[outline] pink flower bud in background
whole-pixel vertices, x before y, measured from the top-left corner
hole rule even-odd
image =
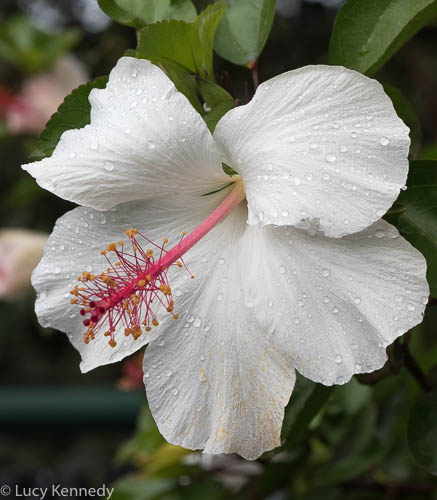
[[[31,273],[42,257],[43,249],[48,237],[45,233],[22,229],[4,229],[0,231],[0,299],[12,300],[17,299],[24,295],[31,287],[30,281]]]
[[[8,128],[12,133],[40,133],[51,116],[57,109],[67,95],[75,88],[89,80],[86,68],[78,59],[71,55],[66,55],[59,59],[50,71],[39,74],[24,81],[21,91],[6,109],[6,117]]]

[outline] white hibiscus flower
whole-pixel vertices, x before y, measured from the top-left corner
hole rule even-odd
[[[220,120],[213,135],[186,99],[160,69],[145,60],[124,57],[114,67],[106,89],[91,91],[91,125],[64,133],[52,157],[24,166],[44,189],[82,205],[58,220],[32,281],[39,294],[35,308],[41,324],[65,331],[82,356],[82,371],[119,360],[149,342],[144,358],[144,377],[149,405],[162,434],[171,443],[211,453],[237,453],[250,460],[279,445],[284,409],[294,388],[295,370],[314,381],[329,385],[346,383],[354,373],[369,372],[381,367],[386,359],[385,347],[421,320],[428,294],[424,258],[389,224],[379,219],[395,200],[407,177],[408,129],[398,117],[380,84],[358,73],[339,67],[313,66],[286,73],[261,84],[251,102],[230,111]],[[72,299],[84,305],[70,304],[70,292],[80,271],[86,271]],[[223,173],[222,161],[240,174],[231,178]],[[148,239],[157,242],[154,255],[147,251]]]

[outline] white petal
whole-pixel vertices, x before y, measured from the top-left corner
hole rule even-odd
[[[223,160],[239,172],[244,182],[249,208],[249,224],[302,225],[311,222],[329,236],[337,237],[362,230],[381,217],[397,197],[400,189],[405,184],[408,168],[408,157],[409,144],[408,129],[397,116],[390,100],[379,83],[356,72],[341,67],[321,66],[308,66],[276,77],[260,85],[250,103],[230,111],[218,123],[214,135],[222,150]]]
[[[243,205],[232,212],[220,226],[216,228],[187,253],[185,261],[197,278],[181,283],[175,306],[181,318],[148,345],[144,359],[144,377],[149,405],[160,431],[169,442],[191,449],[203,449],[207,453],[237,453],[248,459],[255,459],[264,452],[280,445],[280,434],[284,411],[294,385],[295,377],[291,359],[286,352],[270,343],[264,330],[254,316],[252,308],[242,300],[240,289],[242,279],[239,256],[251,251],[240,238],[246,228],[247,211]]]
[[[37,181],[40,186],[70,201],[97,209],[104,210],[127,201],[184,193],[207,193],[228,179],[222,170],[213,139],[200,115],[195,111],[184,95],[177,91],[174,85],[161,70],[148,61],[123,56],[111,72],[106,89],[93,89],[89,98],[91,105],[91,123],[83,128],[66,131],[62,136],[51,158],[23,166]]]
[[[382,220],[363,231],[340,239],[324,237],[320,234],[312,236],[303,230],[286,228],[266,228],[262,231],[252,228],[252,247],[258,249],[240,263],[245,274],[244,293],[252,297],[255,316],[268,331],[272,342],[288,346],[295,368],[306,377],[325,384],[344,383],[355,373],[371,372],[381,367],[386,359],[385,348],[401,335],[422,321],[422,315],[430,292],[426,280],[426,264],[422,255],[400,236],[397,229]]]
[[[82,356],[81,370],[86,372],[100,365],[115,362],[134,352],[148,341],[148,336],[145,332],[143,337],[134,342],[132,335],[126,338],[121,323],[115,334],[116,348],[111,348],[108,344],[108,339],[103,336],[104,327],[89,344],[84,344],[83,336],[86,329],[83,325],[78,306],[70,304],[70,291],[77,282],[77,278],[84,270],[97,274],[107,269],[107,262],[100,252],[112,241],[126,240],[125,229],[135,227],[151,240],[159,244],[166,236],[169,240],[168,245],[176,244],[180,239],[183,230],[190,231],[205,218],[220,202],[228,190],[223,192],[200,198],[191,198],[183,196],[176,196],[170,199],[146,202],[129,202],[107,212],[101,212],[80,207],[66,214],[58,220],[45,248],[43,259],[33,273],[32,283],[38,293],[36,312],[42,326],[52,327],[67,333],[70,340]],[[159,315],[169,316],[174,321],[168,313],[158,307],[156,311]],[[185,276],[189,274],[183,270],[178,271]]]

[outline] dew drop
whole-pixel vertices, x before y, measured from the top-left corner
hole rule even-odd
[[[147,144],[149,149],[152,150],[156,148],[156,144],[153,141],[149,140]]]
[[[327,181],[328,179],[329,181],[330,177],[329,173],[325,173],[327,172],[323,173],[322,178],[322,179]]]
[[[114,168],[114,163],[111,161],[106,161],[105,160],[104,165],[105,170],[110,171],[112,171]]]
[[[335,314],[337,314],[339,311],[338,307],[334,306],[332,309],[332,312]]]
[[[177,390],[176,388],[172,390],[172,395],[177,396],[179,393],[178,388]]]
[[[379,144],[383,146],[387,146],[388,145],[390,141],[389,140],[387,137],[381,137],[379,141]]]
[[[196,327],[197,328],[201,326],[202,322],[203,321],[199,318],[196,318],[193,324],[195,328]]]
[[[374,234],[374,235],[376,238],[380,238],[384,237],[384,233],[385,234],[383,230],[377,230]]]
[[[223,300],[223,294],[221,293],[220,292],[217,296],[216,300],[219,301],[219,302]]]
[[[279,268],[279,270],[280,274],[284,274],[286,273],[286,269],[285,266],[281,265]]]
[[[330,163],[332,163],[336,161],[336,156],[332,154],[328,154],[326,157],[326,161]]]
[[[58,274],[61,272],[61,269],[58,265],[57,267],[55,267],[54,271],[57,275]]]
[[[341,355],[337,355],[335,358],[335,362],[338,364],[341,364],[342,362],[342,357]]]
[[[107,219],[105,215],[101,214],[99,216],[99,220],[100,224],[104,225],[105,224],[107,223]]]
[[[144,373],[144,378],[149,378],[150,376],[150,371],[149,373],[148,371]]]
[[[361,298],[357,297],[354,298],[354,303],[356,304],[360,304],[361,302]]]
[[[332,272],[328,269],[326,268],[322,270],[322,276],[325,278],[329,277],[331,273]]]
[[[195,319],[193,315],[189,314],[186,319],[186,320],[188,323],[192,323],[194,320]]]

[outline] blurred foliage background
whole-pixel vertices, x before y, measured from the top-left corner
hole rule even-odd
[[[34,297],[27,279],[31,268],[38,262],[42,243],[58,218],[73,206],[41,189],[21,168],[37,145],[37,137],[47,120],[70,91],[79,84],[108,73],[125,51],[136,47],[136,30],[113,22],[99,9],[96,0],[2,0],[0,7],[0,123],[1,184],[0,211],[0,434],[0,483],[39,486],[60,483],[65,486],[90,487],[115,483],[115,500],[166,499],[218,499],[231,497],[245,499],[397,499],[437,498],[437,471],[435,451],[426,451],[421,466],[415,461],[408,446],[407,427],[427,426],[422,394],[437,384],[437,302],[431,299],[424,322],[391,348],[389,362],[380,372],[354,378],[349,384],[329,390],[300,378],[284,423],[284,446],[251,463],[236,456],[207,456],[167,444],[159,434],[145,404],[145,396],[141,384],[141,359],[136,355],[121,365],[107,366],[83,375],[79,371],[79,357],[63,334],[40,328],[33,313]],[[430,22],[400,50],[375,76],[385,85],[396,86],[407,99],[407,112],[414,135],[413,159],[437,159],[437,24]],[[329,63],[328,48],[334,20],[342,1],[279,0],[272,30],[258,63],[260,81],[306,64]],[[253,92],[251,71],[214,56],[217,81],[231,80],[236,97],[244,103]],[[432,436],[425,436],[426,446],[437,446],[437,430]],[[197,1],[198,11],[209,2]],[[9,228],[32,231],[10,233]]]

